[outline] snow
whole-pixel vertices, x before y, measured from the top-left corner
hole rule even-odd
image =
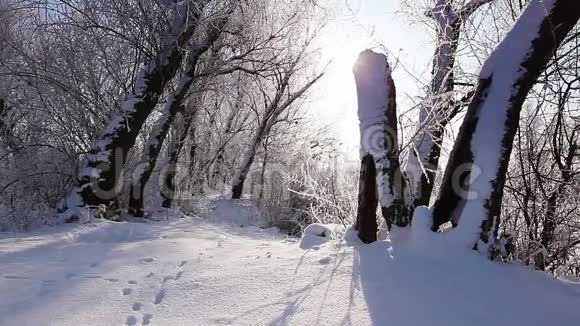
[[[361,156],[371,154],[377,164],[377,184],[380,202],[382,207],[390,207],[394,200],[393,195],[390,190],[389,179],[383,172],[389,168],[390,163],[385,154],[390,150],[389,146],[398,146],[398,144],[389,144],[390,135],[397,132],[388,130],[387,112],[391,90],[388,83],[391,73],[386,56],[371,50],[364,50],[359,56],[353,70],[356,83],[358,103],[358,114],[360,126],[361,144]]]
[[[532,41],[538,37],[538,33],[545,16],[549,13],[555,4],[555,0],[544,0],[542,1],[531,1],[521,15],[524,19],[520,18],[496,49],[486,61],[480,73],[480,78],[489,78],[493,79],[485,101],[478,111],[479,121],[473,136],[471,145],[474,159],[473,163],[478,173],[472,174],[470,182],[470,193],[465,196],[473,196],[477,198],[468,200],[464,208],[458,228],[463,236],[465,244],[470,247],[477,241],[480,231],[481,222],[486,219],[486,213],[484,207],[484,201],[490,198],[492,187],[491,181],[497,178],[500,158],[502,154],[502,140],[504,136],[507,117],[507,110],[510,106],[509,102],[512,95],[513,86],[524,72],[524,68],[519,64],[527,58],[531,50]],[[487,246],[481,242],[478,247],[483,252],[487,252]]]
[[[333,237],[337,232],[341,233],[342,225],[336,224],[326,224],[314,223],[307,226],[304,230],[304,234],[313,235],[329,239],[335,238],[337,237]]]
[[[240,227],[240,219],[259,221],[259,217],[250,218],[251,206],[237,207],[237,201],[211,200],[211,219],[178,215],[168,221],[153,223],[121,223],[107,222],[49,227],[28,233],[0,233],[0,326],[43,325],[75,326],[82,325],[168,325],[176,326],[231,325],[442,325],[450,326],[479,325],[577,325],[580,320],[580,285],[570,280],[563,282],[518,266],[487,261],[480,255],[451,244],[445,235],[429,232],[429,210],[418,207],[412,228],[397,232],[397,238],[368,245],[362,245],[351,227],[343,239],[328,240],[315,249],[300,249],[297,239],[285,237],[274,230],[248,226]],[[319,225],[311,229],[325,230],[326,226]],[[244,217],[236,216],[239,210]]]
[[[304,229],[303,236],[300,242],[300,248],[305,249],[319,249],[321,245],[331,240],[337,239],[345,234],[345,229],[343,225],[337,224],[326,224],[314,223],[309,225]]]

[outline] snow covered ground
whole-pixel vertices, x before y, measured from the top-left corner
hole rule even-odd
[[[102,222],[86,225],[69,225],[46,228],[23,234],[0,233],[0,326],[76,325],[188,325],[458,325],[580,325],[580,285],[562,281],[513,265],[489,262],[469,250],[453,248],[436,235],[418,230],[401,232],[391,241],[362,246],[348,233],[345,240],[334,240],[301,248],[299,240],[285,237],[274,230],[242,225],[251,215],[252,209],[229,201],[218,201],[213,220],[190,217],[151,224]]]

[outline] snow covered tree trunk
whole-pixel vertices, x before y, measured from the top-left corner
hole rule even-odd
[[[380,204],[382,214],[389,229],[393,224],[403,227],[410,223],[410,210],[405,201],[407,189],[405,180],[401,172],[399,160],[397,120],[396,111],[396,92],[390,69],[385,55],[376,53],[371,50],[366,50],[360,54],[354,68],[354,74],[357,88],[358,102],[358,113],[360,125],[361,143],[361,158],[362,162],[359,189],[359,204],[357,222],[360,239],[366,242],[373,241],[377,238],[370,236],[371,230],[375,228],[377,197]]]
[[[80,171],[79,180],[79,187],[67,198],[66,208],[103,205],[107,206],[116,205],[117,187],[120,175],[129,151],[133,146],[141,128],[150,114],[156,106],[168,83],[176,74],[182,63],[184,55],[183,49],[196,30],[198,21],[205,6],[210,0],[195,1],[184,1],[176,10],[176,21],[164,39],[166,40],[158,56],[150,62],[142,69],[134,87],[133,94],[127,97],[122,106],[122,111],[114,113],[108,126],[96,142],[96,146],[92,149]]]
[[[471,14],[483,5],[493,0],[471,0],[461,8],[457,10],[452,7],[452,3],[448,0],[438,0],[429,14],[435,21],[437,43],[432,66],[432,78],[427,102],[421,106],[419,116],[419,130],[414,143],[414,147],[409,153],[406,169],[406,173],[410,181],[410,185],[414,206],[428,206],[431,198],[433,187],[437,172],[445,127],[450,119],[457,113],[456,106],[453,100],[453,94],[455,83],[454,70],[461,27]]]
[[[531,0],[511,30],[485,63],[480,73],[478,85],[464,121],[461,127],[446,170],[443,183],[433,210],[433,231],[446,222],[451,221],[458,227],[455,231],[463,242],[478,249],[485,252],[496,240],[504,184],[513,141],[517,128],[521,109],[528,93],[548,61],[564,38],[577,22],[580,17],[580,7],[576,0]]]
[[[184,102],[189,91],[195,80],[195,71],[200,58],[217,40],[221,34],[231,12],[231,9],[222,20],[221,19],[211,27],[206,38],[201,44],[194,42],[189,54],[188,63],[184,75],[181,79],[173,96],[169,101],[161,117],[154,128],[153,132],[145,146],[145,151],[143,161],[136,172],[131,187],[128,212],[134,216],[141,217],[144,215],[144,189],[151,176],[166,137],[177,113],[183,110]]]

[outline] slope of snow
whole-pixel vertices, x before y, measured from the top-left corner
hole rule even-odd
[[[308,250],[300,249],[297,239],[286,238],[273,230],[212,222],[193,217],[151,224],[103,222],[81,226],[60,226],[23,234],[0,233],[0,326],[36,325],[172,325],[440,325],[578,325],[580,320],[580,286],[569,282],[565,283],[517,266],[489,262],[473,252],[459,249],[445,241],[445,235],[428,233],[427,213],[420,208],[413,231],[396,232],[398,239],[363,246],[347,231],[346,240],[332,240]],[[235,214],[235,205],[220,202],[215,210],[221,214],[218,220],[225,221],[227,210]]]

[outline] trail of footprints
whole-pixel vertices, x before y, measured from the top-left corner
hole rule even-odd
[[[169,275],[162,278],[159,282],[160,289],[155,295],[152,302],[154,306],[162,303],[167,293],[167,289],[164,287],[168,282],[179,280],[183,274],[182,268],[187,264],[187,260],[183,260],[176,265],[178,271],[173,275]],[[131,310],[135,313],[129,315],[126,320],[125,325],[138,325],[139,321],[137,314],[142,312],[145,307],[144,303],[138,302],[132,303]],[[151,313],[143,313],[141,317],[141,325],[150,325],[154,315]],[[132,295],[134,289],[130,286],[122,289],[121,294],[124,296]],[[153,262],[154,258],[144,258],[139,261],[146,264]],[[138,282],[134,280],[130,280],[126,283],[129,285],[138,285]],[[151,272],[144,277],[149,279],[155,276],[155,273]]]

